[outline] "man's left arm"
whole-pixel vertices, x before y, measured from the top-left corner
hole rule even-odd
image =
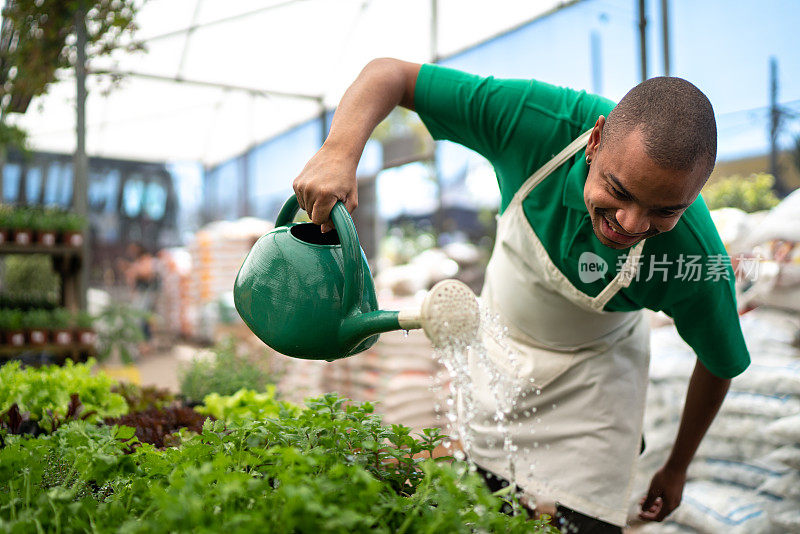
[[[700,443],[719,410],[729,388],[731,380],[717,377],[708,370],[698,358],[689,383],[684,409],[675,443],[668,459],[653,477],[647,494],[641,503],[640,519],[647,521],[661,521],[680,505],[688,467]]]

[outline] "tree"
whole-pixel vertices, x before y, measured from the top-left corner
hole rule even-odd
[[[107,56],[119,49],[130,51],[142,50],[143,46],[132,38],[137,26],[134,21],[139,3],[132,0],[7,0],[2,12],[3,20],[0,29],[0,164],[4,163],[6,150],[10,148],[25,149],[26,134],[16,126],[7,124],[8,112],[24,113],[33,98],[46,93],[49,85],[57,79],[59,71],[74,67],[77,60],[76,48],[77,14],[81,8],[85,10],[85,22],[87,33],[87,57]]]

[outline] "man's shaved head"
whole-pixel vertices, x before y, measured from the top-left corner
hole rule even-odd
[[[643,136],[646,153],[656,164],[665,169],[681,171],[689,171],[697,165],[706,179],[714,168],[717,146],[717,133],[713,108],[707,97],[696,87],[684,79],[673,77],[657,77],[646,80],[630,90],[610,113],[602,130],[601,149],[625,138],[631,131],[640,130]]]

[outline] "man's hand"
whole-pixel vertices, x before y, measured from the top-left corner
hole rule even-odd
[[[351,214],[358,204],[356,176],[356,168],[367,140],[378,123],[385,118],[395,106],[400,105],[413,110],[415,85],[421,65],[388,58],[372,60],[344,94],[334,115],[329,135],[319,152],[310,160],[293,184],[300,208],[305,209],[314,224],[322,225],[322,233],[331,230],[330,212],[337,201],[342,200]]]
[[[661,521],[671,513],[680,503],[689,465],[702,439],[720,407],[730,386],[730,379],[717,378],[698,359],[690,381],[683,413],[675,443],[665,464],[653,477],[647,495],[641,502],[640,519],[647,521]]]
[[[321,232],[329,231],[334,228],[330,218],[330,212],[337,201],[341,200],[351,214],[358,204],[358,195],[356,175],[356,168],[352,158],[340,156],[335,149],[323,146],[308,162],[301,173],[293,182],[293,186],[300,208],[305,210],[314,224],[321,225]]]
[[[656,472],[651,482],[647,495],[640,501],[641,511],[638,517],[645,521],[662,521],[673,511],[677,508],[681,501],[683,489],[686,481],[686,471],[671,471],[665,466]]]

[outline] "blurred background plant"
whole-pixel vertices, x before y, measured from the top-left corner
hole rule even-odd
[[[735,176],[717,179],[707,185],[702,192],[704,198],[710,210],[726,207],[737,208],[749,213],[769,209],[777,205],[779,201],[773,190],[775,179],[771,174],[759,173],[747,177]]]
[[[142,321],[151,320],[151,314],[136,309],[122,302],[115,302],[108,306],[94,318],[92,324],[97,333],[98,360],[102,361],[118,357],[124,364],[131,364],[140,354],[139,345],[146,340],[141,325]],[[86,316],[78,316],[79,321],[86,321]]]
[[[14,255],[6,256],[2,261],[3,268],[0,289],[0,303],[5,307],[31,308],[36,307],[53,307],[58,303],[61,291],[61,280],[52,267],[52,262],[49,256],[42,254],[35,254],[31,255]]]
[[[232,395],[241,389],[247,389],[257,391],[265,391],[266,385],[276,383],[278,378],[272,375],[263,360],[259,360],[252,356],[237,352],[236,344],[233,338],[228,338],[214,347],[208,357],[195,357],[187,367],[181,370],[180,377],[180,392],[188,399],[194,402],[202,402],[207,395],[214,393],[225,396]]]
[[[278,400],[275,384],[268,384],[264,392],[243,388],[231,395],[221,395],[217,393],[211,393],[205,396],[202,405],[196,408],[199,413],[211,415],[216,418],[239,423],[250,421],[258,421],[273,417],[278,417],[283,410],[296,415],[301,411],[302,407],[283,401]]]

